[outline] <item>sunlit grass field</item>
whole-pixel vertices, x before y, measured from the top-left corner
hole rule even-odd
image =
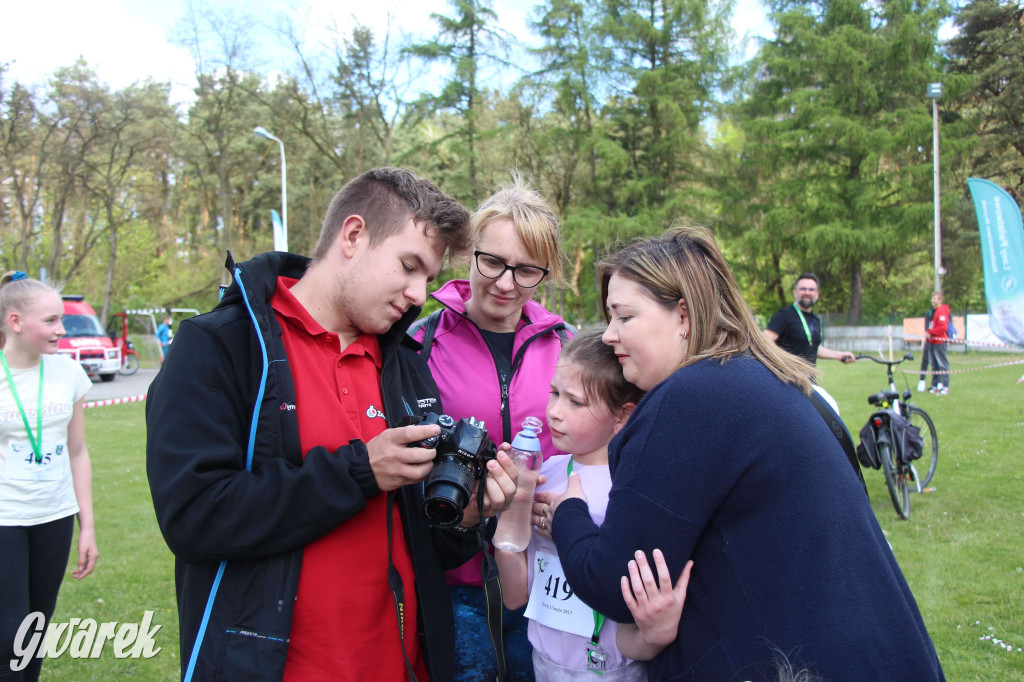
[[[1024,428],[1024,385],[1015,383],[1024,371],[1024,364],[996,367],[990,365],[1022,360],[1022,355],[950,352],[952,369],[970,371],[953,375],[951,393],[945,396],[915,395],[913,400],[932,415],[940,438],[940,452],[933,492],[913,496],[910,521],[899,520],[888,496],[881,471],[865,470],[873,508],[915,595],[949,680],[1024,680],[1024,456],[1021,445]],[[163,651],[150,660],[115,659],[110,645],[99,660],[76,660],[67,656],[44,663],[42,680],[105,681],[126,677],[143,680],[176,680],[179,668],[172,557],[161,539],[153,513],[145,473],[145,427],[142,403],[92,409],[86,412],[89,447],[93,462],[95,507],[100,560],[95,573],[81,582],[66,577],[55,616],[57,622],[90,617],[97,621],[140,622],[145,611],[154,611],[154,622],[163,626],[154,638]],[[846,365],[824,361],[821,383],[839,402],[843,417],[855,436],[871,411],[865,396],[885,388],[884,367],[867,362]],[[914,389],[918,379],[899,375],[898,383]]]
[[[875,514],[886,533],[917,601],[949,680],[1024,680],[1024,447],[1024,384],[1015,384],[1024,372],[1024,364],[995,367],[991,365],[1024,360],[1024,356],[962,352],[950,350],[951,377],[949,395],[915,394],[911,401],[930,412],[941,442],[936,474],[932,482],[935,492],[911,495],[911,518],[905,522],[898,518],[887,491],[882,471],[864,470]],[[885,389],[885,367],[864,360],[850,366],[827,360],[819,364],[824,373],[820,382],[839,402],[842,416],[855,437],[873,409],[867,402],[867,395]],[[899,388],[916,389],[917,375],[896,374]],[[916,370],[918,360],[900,366]]]
[[[116,659],[109,643],[99,659],[73,659],[67,655],[44,662],[41,680],[106,681],[127,677],[143,680],[173,680],[178,678],[178,637],[172,556],[160,535],[152,505],[145,469],[145,433],[144,402],[88,409],[86,413],[87,440],[93,467],[96,528],[100,557],[93,574],[79,582],[70,575],[76,561],[75,544],[54,617],[55,622],[65,622],[72,618],[91,618],[99,622],[141,622],[144,611],[154,611],[153,622],[162,626],[154,638],[161,651],[150,660]]]

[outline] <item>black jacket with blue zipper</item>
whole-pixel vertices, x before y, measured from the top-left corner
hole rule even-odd
[[[307,258],[275,251],[229,267],[235,279],[214,311],[182,321],[162,369],[150,387],[147,402],[147,471],[159,527],[174,556],[183,680],[281,680],[304,546],[363,511],[366,499],[379,493],[364,444],[357,440],[332,452],[316,447],[302,457],[295,408],[295,391],[278,324],[269,302],[279,275],[300,279],[310,262]],[[453,618],[442,571],[458,566],[478,551],[475,535],[430,528],[422,514],[422,487],[417,485],[398,489],[396,497],[416,576],[420,640],[433,682],[453,679]],[[442,410],[435,383],[405,330],[420,313],[415,307],[379,339],[383,357],[381,388],[389,426],[396,426],[409,405],[414,413]],[[372,616],[395,619],[395,638],[399,636],[396,614],[392,612]]]

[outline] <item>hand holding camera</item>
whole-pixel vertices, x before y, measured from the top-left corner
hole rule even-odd
[[[506,442],[499,446],[496,459],[488,462],[483,513],[484,518],[490,518],[508,509],[514,500],[518,482],[518,470],[514,461],[509,454],[510,447]],[[476,492],[474,491],[464,512],[463,519],[459,522],[463,527],[471,528],[479,523],[479,515],[477,509]]]
[[[479,518],[475,497],[482,479],[484,483],[485,495],[483,512],[485,517],[493,516],[507,507],[514,498],[518,471],[507,453],[508,445],[496,448],[488,436],[483,423],[471,418],[456,421],[449,415],[428,413],[421,416],[406,417],[403,421],[440,427],[438,433],[410,446],[416,448],[434,448],[436,453],[432,468],[424,484],[424,514],[432,524],[442,526],[462,525],[468,527],[477,523]]]
[[[369,462],[380,491],[391,491],[409,484],[419,483],[430,473],[436,453],[432,446],[423,446],[422,443],[438,436],[440,428],[435,424],[413,424],[387,429],[366,444],[369,456]]]

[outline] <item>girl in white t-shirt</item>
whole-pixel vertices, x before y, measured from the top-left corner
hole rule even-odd
[[[534,673],[538,682],[596,679],[595,672],[600,672],[602,681],[647,680],[646,666],[624,656],[616,645],[616,630],[622,626],[603,618],[574,596],[561,571],[556,549],[542,515],[534,514],[538,522],[526,552],[496,551],[505,605],[512,610],[527,605],[528,635],[533,648]],[[608,443],[625,423],[643,392],[623,379],[621,368],[613,350],[601,341],[602,329],[584,330],[563,348],[552,382],[546,417],[555,447],[574,454],[550,457],[542,467],[537,491],[564,491],[569,473],[579,475],[592,519],[599,524],[603,521],[611,482],[608,466]]]
[[[79,520],[78,560],[73,575],[80,580],[92,572],[98,555],[92,510],[91,467],[85,441],[83,398],[92,383],[77,361],[57,354],[58,340],[64,335],[62,298],[54,289],[18,271],[0,276],[0,487],[0,654],[0,663],[6,667],[11,660],[23,660],[24,650],[15,656],[14,648],[18,630],[27,615],[40,611],[48,622],[54,610],[60,585],[67,567],[76,513]],[[38,680],[42,659],[33,657],[18,679]]]

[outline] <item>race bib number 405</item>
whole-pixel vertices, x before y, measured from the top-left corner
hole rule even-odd
[[[8,443],[6,459],[5,475],[12,480],[33,481],[47,481],[60,480],[64,472],[64,460],[66,456],[66,443],[56,443],[52,447],[48,444],[42,449],[41,456],[37,457],[30,442],[13,440]]]

